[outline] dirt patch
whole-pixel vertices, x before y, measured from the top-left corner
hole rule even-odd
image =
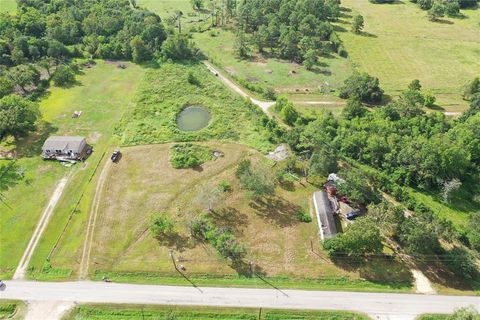
[[[234,76],[237,74],[237,73],[234,68],[230,67],[225,67],[224,69],[229,75]]]

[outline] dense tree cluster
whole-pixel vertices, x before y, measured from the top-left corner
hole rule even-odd
[[[371,103],[377,103],[381,101],[383,96],[383,90],[379,86],[379,79],[370,75],[366,73],[355,72],[344,81],[344,86],[340,90],[339,96],[344,99],[349,98],[359,99],[364,102]]]
[[[18,11],[16,15],[1,14],[0,19],[0,64],[7,66],[19,65],[28,62],[34,62],[46,57],[57,59],[64,59],[70,56],[86,55],[92,57],[108,58],[144,61],[148,60],[159,53],[163,42],[166,38],[166,33],[158,15],[144,9],[132,7],[128,0],[100,0],[70,1],[18,0]]]
[[[339,0],[277,0],[273,1],[255,0],[247,0],[241,2],[238,8],[237,21],[238,26],[237,43],[236,48],[240,55],[247,55],[246,46],[247,39],[246,34],[251,35],[251,40],[260,53],[267,48],[273,53],[283,58],[299,62],[306,60],[311,64],[323,52],[327,52],[344,50],[340,40],[336,35],[330,22],[340,15]]]

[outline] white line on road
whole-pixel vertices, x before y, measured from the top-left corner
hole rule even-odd
[[[451,313],[457,308],[471,306],[480,311],[480,297],[382,293],[343,292],[335,291],[284,290],[266,289],[203,287],[201,292],[193,287],[127,284],[84,281],[55,283],[51,282],[16,281],[6,281],[6,290],[0,293],[0,299],[14,299],[35,301],[58,301],[84,303],[146,304],[152,304],[239,307],[322,310],[336,310],[355,311],[377,316],[383,319],[412,319],[419,314],[428,313]]]
[[[13,279],[22,279],[25,277],[25,273],[34,251],[46,227],[61,196],[68,181],[68,177],[63,177],[59,182],[54,192],[51,197],[49,202],[43,213],[37,226],[24,253],[14,274]]]

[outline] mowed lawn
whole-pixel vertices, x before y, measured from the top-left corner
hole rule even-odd
[[[166,319],[189,320],[193,319],[200,320],[226,319],[233,320],[289,320],[293,319],[302,320],[317,320],[321,319],[338,320],[366,320],[370,318],[365,315],[358,313],[342,311],[314,311],[292,310],[259,309],[249,308],[227,308],[195,306],[155,306],[125,305],[80,305],[65,316],[64,320],[80,320],[87,319],[104,320],[147,319]]]
[[[97,280],[105,276],[115,281],[166,283],[189,285],[175,270],[170,255],[172,251],[178,264],[185,265],[187,276],[198,285],[270,286],[258,277],[250,275],[252,270],[277,286],[318,288],[339,288],[357,290],[394,290],[409,291],[411,278],[408,270],[393,260],[368,263],[359,270],[349,272],[340,268],[328,260],[318,245],[318,227],[315,220],[309,223],[300,222],[297,217],[298,210],[303,210],[313,216],[310,200],[315,187],[296,184],[277,188],[276,195],[268,199],[252,200],[240,187],[234,173],[239,161],[245,157],[258,161],[263,158],[261,154],[242,145],[207,142],[212,149],[224,152],[225,156],[209,162],[196,169],[175,169],[169,164],[170,144],[129,147],[123,149],[123,157],[119,163],[108,168],[108,177],[100,195],[100,200],[89,271],[90,276]],[[189,235],[188,227],[193,218],[207,210],[206,191],[217,187],[221,181],[228,181],[234,191],[225,194],[215,206],[212,218],[218,226],[230,228],[249,251],[245,260],[252,263],[252,268],[246,263],[232,264],[219,256],[213,247],[206,243],[194,243]],[[160,242],[149,232],[148,223],[153,213],[165,214],[175,220],[176,235]]]
[[[0,0],[0,13],[8,12],[9,13],[14,13],[16,10],[17,9],[16,0]]]
[[[0,253],[0,269],[3,277],[10,277],[18,263],[45,207],[60,177],[70,175],[70,180],[33,257],[32,264],[33,272],[38,272],[42,267],[49,252],[64,228],[69,214],[91,177],[104,151],[110,144],[114,126],[124,112],[131,104],[131,99],[144,71],[138,66],[128,63],[126,69],[121,69],[114,65],[99,61],[93,68],[83,70],[84,74],[78,77],[79,85],[66,89],[53,87],[40,106],[43,117],[38,131],[18,143],[19,156],[18,164],[26,177],[5,194],[8,207],[2,206],[1,224],[3,229],[0,238],[2,249]],[[94,149],[93,155],[84,163],[79,163],[69,169],[56,162],[44,161],[40,158],[41,146],[46,138],[52,135],[76,135],[85,136]],[[86,211],[79,210],[69,226],[76,231],[59,249],[69,254],[67,261],[74,263],[70,258],[81,241],[84,231],[82,223],[86,216]],[[76,109],[83,112],[80,118],[74,119],[70,116]]]
[[[349,31],[339,33],[345,44],[353,65],[379,78],[382,86],[389,95],[396,96],[414,79],[419,79],[424,88],[432,90],[438,99],[436,103],[448,111],[463,111],[469,104],[461,99],[462,87],[476,76],[480,76],[480,10],[461,10],[465,17],[461,19],[447,18],[448,23],[435,23],[428,20],[424,11],[408,1],[399,1],[394,4],[388,5],[371,4],[368,0],[342,0],[342,6],[353,9],[353,12],[345,12],[344,22],[350,21],[350,16],[357,14],[363,15],[365,22],[365,34],[357,35],[350,33],[350,24],[340,24]]]

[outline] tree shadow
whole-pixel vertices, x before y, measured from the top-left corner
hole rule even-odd
[[[414,280],[413,275],[407,265],[393,256],[388,256],[386,255],[383,257],[368,258],[365,262],[359,269],[360,276],[368,281],[385,285],[398,289],[403,288],[410,288],[414,286]]]
[[[440,106],[435,104],[436,105],[434,105],[427,107],[428,109],[432,110],[441,111],[445,111],[445,109],[444,108]]]
[[[259,198],[255,199],[249,203],[250,207],[257,211],[257,214],[281,227],[286,227],[294,225],[298,223],[297,213],[303,208],[290,202],[284,199],[277,196],[273,196],[266,198]]]
[[[248,225],[248,217],[246,214],[242,213],[237,209],[232,207],[227,207],[217,210],[215,210],[210,213],[210,217],[213,219],[215,225],[228,228],[238,235],[242,235],[243,231],[242,229]]]
[[[480,281],[478,273],[474,281],[462,278],[455,274],[449,269],[438,259],[429,259],[428,262],[424,262],[420,259],[415,260],[415,265],[431,282],[439,284],[443,286],[460,290],[475,290],[475,282]]]
[[[18,157],[30,157],[39,156],[41,153],[43,144],[48,137],[53,133],[57,132],[58,128],[53,126],[50,122],[43,121],[40,122],[36,131],[24,137],[17,139],[15,151],[16,151]]]
[[[433,21],[431,22],[433,22],[441,24],[453,25],[454,23],[455,22],[445,19],[437,19]]]
[[[338,25],[334,25],[333,28],[335,32],[347,32],[347,29],[343,27]]]
[[[361,31],[359,35],[366,37],[374,38],[378,38],[378,36],[374,34],[364,31]]]
[[[192,241],[190,241],[190,238],[181,234],[176,232],[171,232],[173,233],[164,234],[156,236],[155,235],[155,239],[159,242],[160,245],[170,247],[168,248],[173,248],[175,251],[182,252],[187,249],[191,249],[195,247],[195,243]]]

